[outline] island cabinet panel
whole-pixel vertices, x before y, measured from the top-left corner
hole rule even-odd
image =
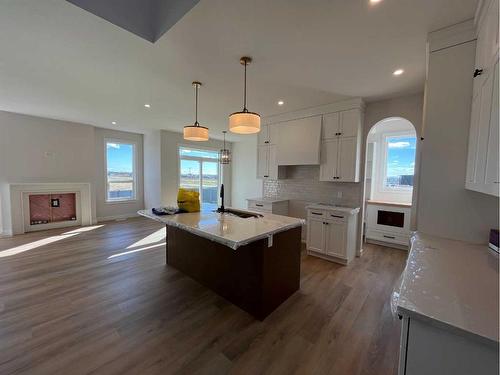
[[[209,240],[173,226],[167,226],[167,264],[186,274],[258,319],[262,320],[280,305],[300,287],[300,270],[301,228],[297,227],[273,235],[271,247],[268,238],[257,240],[234,250],[220,243]]]

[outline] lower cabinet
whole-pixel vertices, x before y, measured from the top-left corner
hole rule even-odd
[[[328,209],[320,209],[308,208],[307,229],[307,254],[321,257],[325,259],[344,264],[348,263],[355,257],[356,249],[356,238],[357,216],[359,209],[352,209],[352,211],[336,211]]]

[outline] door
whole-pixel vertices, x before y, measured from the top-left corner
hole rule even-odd
[[[322,139],[331,139],[337,137],[339,132],[340,132],[339,118],[339,114],[337,111],[336,113],[332,113],[324,115],[323,114],[322,125]]]
[[[355,110],[344,111],[340,113],[340,137],[356,137],[360,128],[361,121],[360,112],[358,109],[353,109]]]
[[[324,228],[325,226],[323,220],[310,218],[307,225],[307,249],[311,250],[316,252],[325,253],[324,240]]]
[[[491,105],[490,125],[489,132],[487,151],[485,173],[485,188],[487,192],[496,196],[499,196],[500,181],[499,174],[499,86],[499,71],[498,60],[493,71],[493,93]]]
[[[337,173],[337,181],[344,182],[358,182],[359,178],[357,168],[357,137],[351,137],[349,138],[343,138],[339,139],[339,155],[338,160],[339,167]]]
[[[337,256],[342,258],[347,259],[346,244],[346,223],[342,222],[338,222],[333,220],[333,221],[326,222],[326,251],[327,255]]]
[[[269,167],[268,169],[269,161],[269,147],[268,145],[264,145],[262,146],[258,146],[257,150],[257,178],[267,178],[269,175]]]
[[[323,141],[321,147],[321,152],[320,177],[320,181],[335,181],[338,179],[335,179],[337,171],[338,149],[339,140],[337,139]]]
[[[201,202],[203,209],[208,210],[216,210],[218,206],[219,184],[219,163],[212,161],[203,161],[202,164],[201,195],[200,193]]]
[[[275,145],[271,145],[269,146],[268,147],[268,169],[267,178],[275,180],[279,179],[278,178],[278,174],[277,153],[277,146]]]

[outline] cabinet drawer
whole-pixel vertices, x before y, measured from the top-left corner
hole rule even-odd
[[[249,201],[248,204],[248,208],[252,210],[255,210],[267,212],[272,212],[272,203],[268,202],[254,201]]]
[[[326,212],[322,210],[310,209],[312,210],[308,210],[308,217],[313,219],[316,218],[325,218],[326,216]]]
[[[346,214],[341,212],[327,211],[326,213],[325,211],[325,218],[329,220],[330,221],[342,222],[346,222],[347,220],[347,216]]]
[[[407,246],[409,245],[409,235],[394,233],[375,230],[371,228],[367,228],[366,234],[366,238],[384,242],[393,243],[402,245]]]

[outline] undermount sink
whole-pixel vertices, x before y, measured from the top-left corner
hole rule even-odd
[[[233,215],[237,216],[241,218],[250,218],[252,217],[257,218],[262,217],[264,216],[260,214],[247,211],[231,209],[225,209],[224,213]]]

